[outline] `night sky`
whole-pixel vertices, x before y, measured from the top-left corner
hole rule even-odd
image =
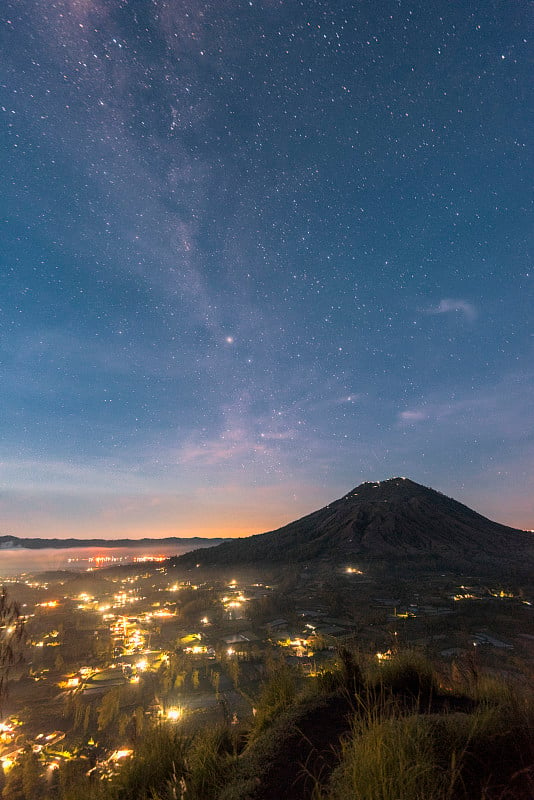
[[[1,32],[0,353],[0,533],[27,536],[243,535],[270,529],[317,509],[363,481],[404,475],[451,495],[498,521],[534,529],[534,358],[532,235],[532,111],[534,4],[525,0],[352,0],[212,0],[3,0]]]

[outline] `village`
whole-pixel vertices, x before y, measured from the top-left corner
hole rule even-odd
[[[416,591],[406,590],[406,583],[385,587],[358,565],[340,565],[334,575],[302,568],[299,573],[221,575],[183,574],[163,563],[148,561],[141,566],[91,570],[87,572],[20,576],[5,581],[7,590],[20,604],[25,629],[19,662],[11,669],[9,689],[0,718],[0,764],[5,775],[23,754],[31,751],[51,774],[65,761],[83,760],[87,773],[109,778],[134,751],[136,741],[152,723],[175,725],[185,732],[224,722],[240,729],[250,725],[266,671],[275,663],[289,663],[303,680],[329,669],[342,648],[359,651],[380,664],[402,648],[418,648],[444,664],[444,676],[452,665],[472,664],[475,658],[489,668],[508,672],[532,666],[534,638],[525,633],[533,606],[522,590],[476,582],[454,583],[454,576],[433,577],[430,585],[419,582]]]

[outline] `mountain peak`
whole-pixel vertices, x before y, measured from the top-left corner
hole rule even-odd
[[[412,487],[418,487],[423,489],[427,488],[404,476],[398,476],[379,481],[364,481],[352,491],[356,491],[365,487],[373,487],[377,488],[380,487],[389,489],[395,487],[407,488]]]
[[[243,564],[285,562],[308,562],[318,558],[336,563],[353,560],[372,561],[396,561],[407,559],[428,559],[442,567],[452,565],[470,568],[483,563],[497,563],[522,553],[526,559],[530,557],[534,541],[531,534],[496,523],[437,491],[401,476],[381,481],[365,481],[341,498],[310,514],[275,531],[228,542],[194,555],[194,560],[206,564]],[[179,560],[181,564],[191,560],[187,554]]]

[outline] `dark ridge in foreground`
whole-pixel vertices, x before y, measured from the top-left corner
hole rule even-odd
[[[229,541],[196,553],[189,553],[171,560],[176,567],[199,564],[203,567],[226,565],[280,563],[301,563],[321,559],[338,563],[358,558],[365,561],[426,560],[437,565],[458,565],[496,564],[505,561],[530,560],[534,554],[534,539],[532,534],[493,522],[458,502],[436,491],[404,478],[394,478],[381,482],[365,482],[338,500],[313,513],[274,531]]]

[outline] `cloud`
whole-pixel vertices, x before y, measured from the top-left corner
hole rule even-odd
[[[474,321],[476,318],[478,313],[476,307],[471,303],[462,299],[457,299],[443,298],[437,307],[429,309],[427,313],[434,315],[443,314],[454,312],[460,312],[470,321]]]
[[[409,424],[425,420],[428,418],[427,413],[423,411],[419,410],[407,410],[399,413],[399,422]]]
[[[177,458],[177,462],[183,464],[203,464],[207,466],[216,466],[237,459],[251,459],[266,452],[266,448],[246,439],[240,440],[230,437],[229,440],[214,440],[199,444],[191,443],[185,445],[181,450]]]

